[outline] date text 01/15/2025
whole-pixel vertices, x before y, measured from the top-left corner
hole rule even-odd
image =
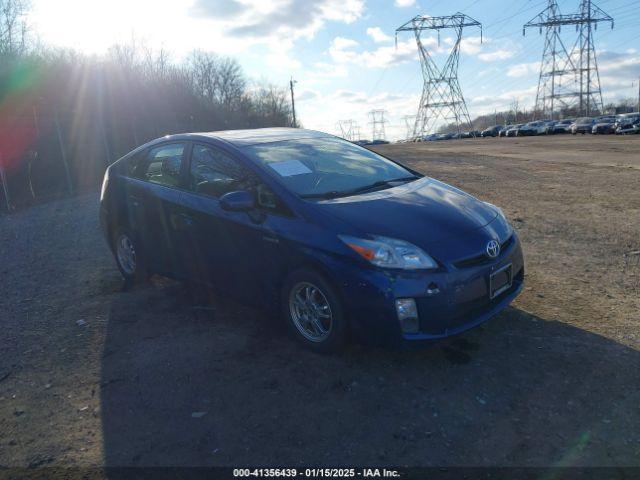
[[[296,478],[354,478],[358,477],[367,478],[395,478],[400,477],[400,473],[396,470],[375,468],[365,468],[361,469],[349,468],[308,468],[303,470],[299,470],[294,468],[279,468],[257,469],[241,468],[233,470],[233,477],[273,477]]]

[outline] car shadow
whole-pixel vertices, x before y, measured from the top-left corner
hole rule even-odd
[[[152,284],[116,294],[111,305],[102,362],[101,409],[106,466],[387,465],[429,466],[468,465],[556,466],[637,464],[640,442],[639,351],[562,322],[544,319],[510,307],[485,325],[456,338],[417,351],[392,351],[355,346],[335,355],[316,355],[298,346],[280,326],[260,312],[222,298],[193,299],[180,284],[156,279]]]

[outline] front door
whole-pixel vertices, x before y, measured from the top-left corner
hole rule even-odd
[[[244,300],[257,304],[264,303],[265,292],[262,286],[265,280],[276,275],[283,252],[274,226],[277,222],[275,210],[269,211],[271,204],[275,205],[275,201],[257,177],[227,152],[210,145],[194,144],[188,168],[188,187],[181,201],[182,213],[191,225],[182,232],[184,262],[189,268],[190,275]],[[250,212],[229,212],[222,209],[219,200],[222,195],[237,190],[251,190],[258,200],[257,208]]]

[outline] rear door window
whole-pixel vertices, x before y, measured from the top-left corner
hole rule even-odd
[[[138,175],[139,178],[150,182],[172,187],[179,187],[181,183],[181,171],[184,151],[185,147],[185,143],[176,143],[158,146],[150,150],[146,162]]]

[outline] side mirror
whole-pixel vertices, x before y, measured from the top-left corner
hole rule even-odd
[[[241,212],[247,212],[255,208],[255,197],[250,191],[234,191],[225,194],[219,198],[221,208],[226,211]]]

